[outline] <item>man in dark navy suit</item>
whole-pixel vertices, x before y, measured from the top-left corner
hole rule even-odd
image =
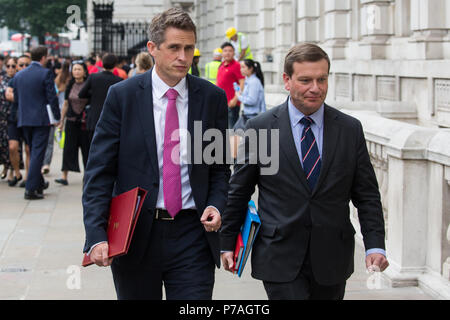
[[[224,91],[205,80],[187,74],[193,59],[196,39],[196,28],[189,15],[180,9],[172,8],[156,16],[152,21],[149,31],[148,50],[155,60],[155,67],[150,71],[114,85],[110,89],[94,134],[85,176],[83,199],[86,240],[84,251],[89,253],[91,261],[100,266],[111,266],[118,299],[161,299],[163,283],[167,299],[211,299],[214,283],[215,265],[220,266],[219,238],[217,231],[221,225],[221,216],[226,206],[230,169],[226,162],[226,152],[221,160],[208,165],[201,155],[207,146],[197,141],[206,129],[214,129],[225,137],[227,125],[227,101]],[[149,191],[139,217],[128,254],[113,260],[108,259],[107,227],[109,215],[108,211],[112,196],[125,192],[138,186]],[[202,159],[193,163],[186,160],[199,158],[189,146],[200,145],[199,155]],[[202,129],[198,132],[198,123]]]
[[[31,51],[32,64],[29,67],[19,72],[15,77],[13,82],[14,94],[18,108],[17,113],[18,123],[18,127],[22,127],[24,138],[30,149],[30,162],[29,171],[26,183],[25,198],[30,200],[39,199],[43,199],[43,190],[48,187],[48,182],[44,181],[41,171],[50,132],[50,120],[46,105],[50,105],[53,115],[56,120],[60,120],[60,111],[55,87],[53,74],[50,70],[43,67],[46,63],[47,57],[47,47],[37,47]]]

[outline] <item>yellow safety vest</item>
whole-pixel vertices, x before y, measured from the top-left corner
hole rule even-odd
[[[221,65],[221,61],[220,61],[215,60],[210,62],[205,65],[205,73],[206,79],[214,84],[216,84],[218,70],[220,65]]]
[[[188,72],[188,73],[192,75],[192,66],[191,66]],[[199,73],[199,77],[201,77],[201,69],[198,67],[197,66]]]
[[[249,44],[244,55],[243,59],[249,59],[253,60],[253,56],[251,50],[250,51],[250,46]],[[241,53],[241,37],[244,35],[240,32],[238,32],[238,45],[239,57]]]

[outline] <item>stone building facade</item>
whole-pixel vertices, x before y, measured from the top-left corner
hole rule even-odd
[[[365,101],[365,105],[392,118],[415,119],[417,123],[429,126],[450,127],[450,1],[444,0],[308,0],[196,0],[194,14],[199,30],[198,48],[207,56],[225,40],[225,30],[232,25],[248,35],[255,59],[262,62],[269,93],[274,94],[268,98],[277,104],[282,98],[275,95],[283,93],[282,82],[282,68],[286,52],[293,44],[306,41],[316,43],[325,49],[332,59],[329,99],[330,103],[357,102]]]

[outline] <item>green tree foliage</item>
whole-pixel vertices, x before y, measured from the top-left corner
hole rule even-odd
[[[0,0],[0,26],[5,26],[23,33],[26,32],[34,36],[38,36],[41,40],[46,32],[55,33],[62,32],[67,30],[66,23],[73,12],[67,13],[67,8],[73,5],[80,7],[81,21],[85,22],[87,1],[85,0]]]

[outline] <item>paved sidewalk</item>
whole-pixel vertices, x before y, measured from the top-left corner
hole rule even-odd
[[[60,176],[62,152],[56,146],[50,173],[46,177],[51,186],[45,191],[45,200],[33,201],[24,200],[24,190],[18,187],[10,188],[5,180],[0,181],[0,299],[116,299],[110,268],[100,268],[95,266],[80,268],[85,234],[82,219],[81,193],[82,174],[69,173],[69,186],[60,186],[53,181]],[[382,285],[377,289],[368,289],[379,286],[376,277],[369,278],[365,271],[363,247],[357,246],[355,260],[355,272],[348,282],[345,299],[359,300],[378,299],[393,300],[397,299],[414,300],[431,298],[416,287],[406,288],[389,288]],[[262,283],[250,277],[250,263],[240,279],[220,269],[216,273],[216,283],[214,293],[214,299],[252,300],[267,299]]]

